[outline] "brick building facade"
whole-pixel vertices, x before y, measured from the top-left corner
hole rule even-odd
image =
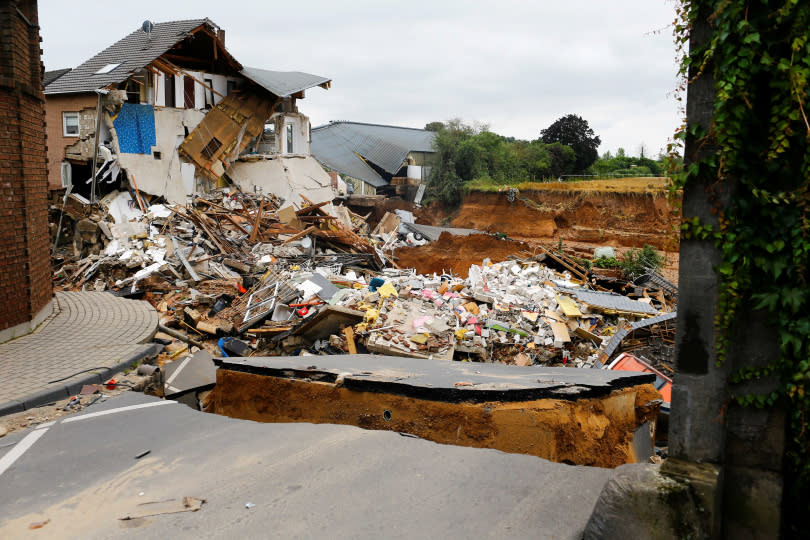
[[[0,340],[27,332],[51,311],[52,285],[49,251],[50,246],[47,210],[47,157],[41,54],[36,0],[7,0],[0,3],[0,300]]]
[[[79,112],[86,109],[92,109],[94,116],[97,102],[96,96],[91,94],[66,94],[48,97],[45,108],[48,149],[48,178],[50,190],[59,190],[63,188],[61,167],[65,157],[65,148],[79,141],[79,135],[65,135],[62,115],[66,111]],[[82,182],[85,178],[76,178],[74,182]],[[86,177],[90,178],[90,172]]]

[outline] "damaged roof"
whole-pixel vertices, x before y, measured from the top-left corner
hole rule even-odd
[[[207,24],[213,29],[217,26],[208,19],[193,19],[187,20],[155,23],[152,31],[149,36],[140,28],[83,63],[71,71],[52,81],[44,90],[45,95],[66,93],[91,92],[124,81],[134,73],[165,53],[192,33],[195,29]]]
[[[433,143],[436,133],[420,129],[393,126],[342,121],[336,121],[312,129],[311,153],[322,164],[345,175],[361,180],[375,187],[386,186],[387,182],[366,162],[369,162],[391,174],[396,174],[411,152],[434,152]]]
[[[579,301],[583,302],[597,308],[634,313],[649,314],[654,315],[658,313],[652,306],[646,303],[630,299],[622,295],[610,292],[591,291],[583,289],[575,289],[563,287],[559,287],[558,290],[577,297]]]
[[[282,98],[289,97],[302,91],[318,86],[328,89],[331,82],[329,78],[317,75],[301,72],[294,71],[290,72],[274,71],[250,67],[245,67],[241,74],[261,86],[275,95]]]

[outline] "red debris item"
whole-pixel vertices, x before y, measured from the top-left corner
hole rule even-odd
[[[303,317],[307,315],[309,311],[310,310],[306,307],[302,307],[301,309],[296,310],[296,313],[301,317]]]
[[[238,289],[241,294],[245,294],[247,291],[241,284],[237,282],[236,284]]]
[[[117,382],[116,379],[112,378],[105,383],[108,390],[114,390],[116,387]]]
[[[474,330],[476,335],[481,336],[482,334],[482,330],[480,326],[479,325],[475,325]]]

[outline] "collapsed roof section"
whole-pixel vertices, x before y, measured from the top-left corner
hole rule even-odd
[[[432,153],[435,133],[420,129],[383,125],[340,121],[336,121],[312,129],[312,154],[321,164],[342,174],[361,180],[374,187],[381,187],[388,184],[391,176],[395,175],[402,167],[412,152]]]
[[[270,115],[279,98],[272,100],[253,92],[234,92],[226,97],[207,114],[183,142],[178,149],[179,154],[194,164],[198,170],[213,180],[220,178],[228,167],[247,146],[249,142],[261,134],[264,128],[265,121]]]

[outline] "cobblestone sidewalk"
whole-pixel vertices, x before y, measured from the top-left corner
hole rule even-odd
[[[147,343],[155,334],[158,324],[157,312],[147,302],[123,299],[106,292],[56,292],[53,314],[33,332],[0,345],[0,416],[32,408],[77,393],[83,384],[105,381],[113,374],[126,368],[144,357],[159,352],[159,346]]]

